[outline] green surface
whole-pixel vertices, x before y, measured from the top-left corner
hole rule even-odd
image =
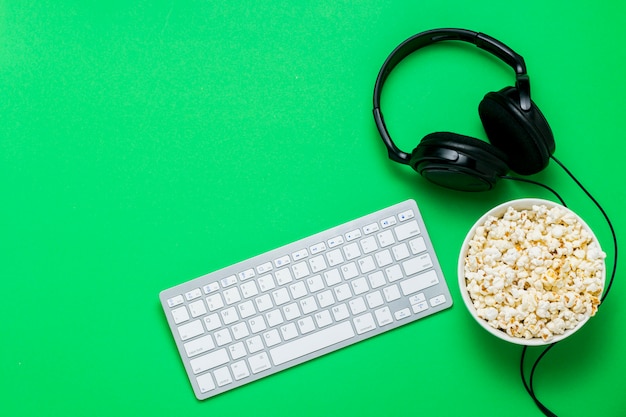
[[[507,43],[526,58],[535,101],[547,117],[556,136],[557,156],[590,188],[612,217],[619,237],[624,240],[624,167],[626,27],[624,2],[502,2],[328,1],[271,2],[217,1],[12,1],[0,1],[0,255],[2,340],[0,344],[0,414],[4,416],[199,416],[417,416],[540,416],[517,376],[520,348],[495,339],[477,326],[464,309],[456,281],[457,253],[468,227],[487,209],[507,199],[530,196],[551,198],[545,191],[529,185],[503,182],[491,193],[467,194],[435,188],[403,166],[389,162],[371,117],[371,97],[376,74],[386,56],[402,39],[434,27],[460,27],[483,31]],[[418,200],[456,304],[450,310],[204,402],[194,399],[158,301],[160,290],[410,197]],[[426,133],[444,129],[484,138],[476,110],[483,95],[513,82],[511,70],[476,49],[449,44],[427,49],[404,62],[388,80],[382,105],[392,136],[409,152]],[[626,373],[625,282],[622,267],[606,304],[581,332],[555,348],[537,371],[535,387],[540,398],[560,416],[624,416],[626,411],[622,380]],[[551,184],[593,228],[613,261],[607,225],[581,192],[554,164],[534,178]]]

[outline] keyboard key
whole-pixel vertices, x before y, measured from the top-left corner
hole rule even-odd
[[[335,320],[336,321],[340,321],[345,319],[348,318],[350,314],[347,305],[345,303],[334,306],[332,309],[332,313]]]
[[[412,304],[416,304],[425,301],[425,298],[424,293],[419,293],[409,297],[409,302]]]
[[[301,334],[304,334],[309,333],[314,330],[315,330],[315,325],[312,317],[308,316],[298,320],[298,327]]]
[[[334,289],[335,297],[338,302],[346,300],[352,297],[352,294],[350,290],[350,286],[347,284],[341,284],[341,285],[334,287]]]
[[[264,274],[272,270],[273,269],[272,264],[271,262],[265,262],[257,267],[256,269],[257,273],[262,274]]]
[[[377,236],[380,247],[385,247],[393,244],[395,242],[392,231],[390,230],[385,230],[377,234]]]
[[[325,282],[328,287],[330,287],[337,284],[341,282],[342,280],[340,273],[338,269],[334,269],[323,273],[323,275]]]
[[[328,265],[331,267],[338,265],[344,262],[344,259],[342,253],[340,249],[336,249],[327,253],[326,256],[328,261]]]
[[[387,278],[388,282],[394,282],[403,278],[404,276],[400,267],[398,264],[395,264],[390,267],[386,268],[385,271]]]
[[[335,344],[348,339],[355,335],[354,331],[350,323],[346,321],[336,325],[320,330],[320,331],[290,342],[281,345],[274,348],[270,349],[270,355],[275,366],[285,363],[300,357]]]
[[[331,290],[325,290],[317,295],[318,303],[320,307],[321,308],[323,308],[333,305],[335,301]]]
[[[359,278],[352,280],[351,283],[352,290],[355,295],[365,294],[368,290],[369,292],[369,287],[367,283],[367,279],[364,277],[359,277]]]
[[[400,283],[401,288],[404,295],[409,295],[435,285],[439,282],[437,275],[435,271],[430,271],[423,274],[415,276],[411,278],[407,279]]]
[[[333,321],[330,313],[327,309],[322,311],[315,314],[315,320],[318,327],[320,328],[324,327],[333,323]]]
[[[281,334],[284,340],[286,341],[297,337],[298,336],[298,332],[294,323],[289,323],[285,325],[280,327]]]
[[[344,240],[342,236],[340,235],[332,238],[327,241],[328,245],[328,248],[333,248],[344,243]]]
[[[321,271],[327,268],[326,262],[323,256],[319,255],[309,260],[310,269],[312,273],[316,273]]]
[[[266,313],[266,315],[267,323],[269,327],[276,327],[284,322],[283,316],[280,309],[276,309]]]
[[[394,313],[394,316],[396,320],[401,320],[409,317],[410,315],[411,314],[409,309],[408,308],[404,308]]]
[[[312,295],[301,300],[300,303],[302,314],[306,315],[311,313],[317,310],[317,304],[314,297]]]
[[[287,289],[283,287],[271,292],[274,303],[274,304],[278,306],[290,301],[289,293]]]
[[[290,259],[288,255],[284,255],[274,260],[274,263],[277,268],[279,268],[286,265],[290,263]]]
[[[420,256],[412,258],[406,261],[402,262],[402,265],[407,276],[410,276],[427,269],[433,266],[431,258],[429,254],[425,254]]]
[[[378,267],[382,268],[393,263],[393,260],[390,251],[387,249],[383,250],[383,251],[376,253],[375,257]]]
[[[186,297],[187,301],[190,301],[199,297],[202,296],[202,292],[201,292],[200,288],[197,288],[185,293],[185,299]]]
[[[397,223],[396,220],[395,216],[391,216],[381,220],[381,225],[384,229],[385,228],[395,225]]]
[[[359,259],[358,263],[360,271],[362,274],[366,274],[376,269],[376,264],[375,266],[374,259],[370,256],[368,256],[363,258]]]
[[[238,274],[241,281],[244,281],[251,278],[255,276],[255,272],[254,269],[250,268],[243,271]]]
[[[420,232],[419,225],[418,227],[417,221],[414,220],[407,223],[399,225],[394,229],[397,237],[398,241],[404,240],[410,237],[417,236]]]
[[[199,300],[194,302],[190,304],[189,305],[189,310],[190,312],[192,317],[194,318],[198,317],[207,313],[207,311],[203,300]]]
[[[219,291],[220,289],[218,282],[211,282],[203,287],[203,290],[205,294],[208,294],[212,292]]]
[[[292,267],[293,274],[296,279],[300,279],[305,277],[309,275],[310,271],[307,263],[305,262],[301,262],[297,264],[294,264]]]
[[[353,315],[356,315],[366,311],[367,308],[364,300],[363,297],[359,297],[349,301],[349,306],[351,311]]]
[[[223,386],[232,382],[232,378],[228,367],[223,367],[214,371],[214,374],[215,380],[218,386]]]
[[[411,210],[407,210],[398,214],[398,217],[401,222],[407,220],[414,218],[414,212]]]
[[[250,281],[243,283],[240,288],[241,288],[241,292],[244,298],[249,298],[254,296],[258,294],[259,293],[257,285],[255,281]]]
[[[353,278],[359,275],[359,272],[357,268],[356,263],[352,262],[347,264],[346,264],[341,267],[341,270],[344,280],[348,280]]]
[[[233,337],[235,340],[239,340],[244,338],[250,335],[250,332],[245,322],[240,322],[242,323],[238,323],[231,327]]]
[[[168,306],[171,308],[179,305],[183,303],[184,301],[183,296],[181,295],[177,295],[177,296],[170,298],[167,301]]]
[[[362,235],[360,230],[359,229],[355,229],[345,234],[346,241],[352,241],[361,237]]]
[[[186,307],[184,306],[183,306],[176,309],[172,310],[171,314],[173,319],[176,324],[179,324],[189,320],[190,317]]]
[[[207,373],[196,378],[201,393],[206,393],[215,389],[216,387],[213,380],[211,373]]]
[[[303,281],[299,281],[289,285],[289,289],[292,297],[293,299],[297,299],[307,295],[306,285]]]
[[[276,286],[274,279],[271,275],[266,275],[259,278],[258,279],[258,284],[261,291],[264,292],[274,289]]]
[[[278,285],[285,285],[293,281],[293,278],[290,269],[284,268],[286,269],[282,269],[275,272],[275,278]]]
[[[393,322],[393,318],[390,311],[389,307],[385,306],[385,307],[379,309],[375,311],[375,314],[377,322],[379,326],[384,326],[392,323]]]
[[[375,222],[364,226],[363,229],[363,233],[367,235],[378,231],[379,229],[378,223]]]
[[[249,323],[250,329],[252,333],[258,333],[267,329],[267,326],[263,317],[264,316],[257,316],[251,319],[250,319],[248,323]]]
[[[371,313],[367,313],[362,315],[355,318],[354,322],[357,334],[360,334],[374,330],[376,327],[373,317]]]
[[[256,310],[255,310],[253,302],[250,300],[248,300],[236,306],[238,310],[240,318],[244,319],[256,314]]]
[[[370,236],[366,238],[361,240],[360,241],[361,249],[364,254],[368,254],[377,250],[379,248],[378,247],[375,236]]]
[[[294,261],[298,261],[308,256],[308,252],[307,249],[300,249],[292,254],[292,258]]]
[[[265,294],[261,296],[256,298],[255,301],[257,309],[257,311],[262,312],[270,309],[274,307],[274,306],[271,299],[269,294]]]
[[[190,362],[191,367],[194,374],[201,373],[214,368],[221,365],[228,363],[229,359],[226,349],[223,348],[192,360]]]
[[[243,342],[238,342],[229,346],[229,351],[231,356],[233,360],[236,360],[244,357],[248,354],[246,350]]]
[[[233,285],[237,283],[237,279],[235,275],[230,275],[232,276],[229,276],[220,280],[220,285],[224,288],[226,288]]]
[[[312,255],[315,255],[325,250],[326,250],[326,246],[324,242],[320,242],[314,245],[309,248]]]
[[[240,380],[249,376],[250,375],[248,367],[245,361],[242,361],[244,360],[233,363],[231,366],[232,373],[235,380]]]
[[[407,258],[411,255],[409,251],[408,246],[404,243],[400,243],[402,244],[393,247],[392,250],[395,260],[399,261]]]
[[[186,343],[184,344],[185,350],[187,354],[187,357],[192,357],[205,352],[212,350],[215,346],[212,339],[211,335],[207,335],[202,337]]]
[[[185,341],[192,338],[204,333],[204,329],[200,320],[196,320],[189,323],[178,326],[178,330],[181,340]]]
[[[207,331],[211,331],[220,328],[222,325],[221,321],[217,313],[215,313],[204,317],[203,320]]]
[[[255,353],[260,351],[264,349],[264,348],[261,337],[257,335],[250,338],[246,340],[246,344],[245,342],[247,348],[250,353]]]
[[[264,353],[262,353],[257,355],[251,356],[248,360],[253,374],[255,374],[265,370],[269,369],[271,365],[268,356]]]
[[[401,298],[401,295],[398,286],[394,284],[390,286],[383,289],[383,293],[387,302],[391,302]]]
[[[206,297],[206,302],[208,307],[210,311],[214,311],[219,309],[223,307],[224,306],[224,302],[221,295],[219,293],[215,293]]]
[[[306,281],[309,292],[312,293],[322,290],[324,288],[324,281],[323,283],[322,278],[320,275],[316,275],[307,279]]]
[[[411,249],[412,254],[417,254],[426,251],[427,249],[425,241],[423,237],[418,237],[408,242]]]
[[[223,328],[221,329],[216,331],[213,335],[215,339],[215,342],[217,346],[224,346],[232,342],[232,337],[229,328]]]
[[[281,343],[281,339],[279,333],[277,329],[271,329],[271,330],[263,334],[263,338],[266,346],[271,347]]]
[[[291,303],[283,308],[284,318],[288,321],[292,320],[296,318],[300,317],[301,313],[297,303]]]
[[[377,271],[374,273],[369,275],[368,277],[370,284],[371,288],[378,288],[386,284],[385,276],[384,276],[382,271]]]
[[[411,307],[414,314],[417,314],[427,310],[429,308],[427,303],[425,301],[421,301],[423,302],[419,302],[414,304],[413,303]]]
[[[384,304],[384,300],[380,291],[374,291],[374,292],[367,294],[366,298],[369,308],[373,309],[380,306]]]
[[[444,295],[442,294],[441,294],[430,299],[429,302],[432,307],[436,307],[437,306],[445,303],[446,299]]]
[[[238,302],[241,301],[241,295],[238,288],[237,287],[233,287],[228,289],[223,292],[224,299],[227,305],[230,305]]]
[[[239,315],[238,317],[237,311],[235,307],[230,307],[226,309],[221,311],[220,313],[222,320],[222,322],[226,325],[233,323],[239,320]]]
[[[346,260],[351,260],[361,256],[361,253],[359,247],[357,242],[344,246],[343,250],[345,257]]]

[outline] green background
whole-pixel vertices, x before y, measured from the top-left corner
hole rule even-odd
[[[491,193],[469,194],[431,186],[407,167],[389,162],[371,117],[371,97],[377,71],[392,49],[411,34],[437,27],[461,27],[485,32],[508,44],[525,58],[532,81],[533,97],[548,119],[556,136],[557,156],[586,184],[612,217],[619,237],[624,239],[624,175],[626,3],[622,1],[432,2],[402,1],[102,1],[0,1],[0,381],[0,414],[7,416],[202,416],[392,416],[415,415],[460,416],[540,416],[524,389],[517,370],[521,348],[495,339],[473,322],[462,303],[456,277],[457,252],[468,228],[485,210],[511,198],[552,196],[532,185],[503,182]],[[417,199],[456,303],[452,309],[201,403],[194,398],[158,301],[158,291],[408,198]],[[475,109],[484,94],[513,83],[511,69],[472,47],[449,43],[425,49],[404,61],[390,77],[383,96],[383,111],[397,146],[409,152],[429,131],[447,130],[485,138]],[[611,295],[595,317],[577,334],[554,349],[537,371],[535,387],[540,398],[560,416],[621,416],[626,414],[622,380],[626,372],[623,294],[626,288],[621,267]],[[532,178],[551,184],[596,231],[612,264],[613,253],[606,223],[581,192],[554,163]]]

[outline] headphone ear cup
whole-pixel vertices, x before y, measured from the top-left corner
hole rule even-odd
[[[409,164],[419,173],[430,181],[444,187],[464,191],[483,191],[492,189],[500,178],[508,173],[509,169],[506,156],[503,152],[491,145],[478,139],[449,132],[436,132],[428,135],[422,139],[420,143],[412,152]]]
[[[479,105],[478,111],[485,130],[491,143],[507,155],[510,168],[515,172],[522,175],[529,175],[537,173],[544,169],[548,164],[549,160],[555,149],[554,137],[546,119],[536,105],[531,102],[531,108],[527,111],[521,110],[518,91],[513,87],[507,87],[497,92],[491,92],[486,95]]]

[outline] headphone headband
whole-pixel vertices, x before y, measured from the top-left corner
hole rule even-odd
[[[408,165],[410,156],[396,147],[388,133],[380,107],[380,102],[383,85],[391,72],[402,60],[414,52],[426,46],[443,41],[461,41],[473,44],[495,56],[512,67],[516,75],[516,88],[519,93],[520,106],[522,110],[527,111],[531,109],[530,83],[523,57],[501,42],[485,34],[465,29],[446,28],[431,30],[419,33],[409,38],[396,47],[388,57],[380,70],[375,84],[373,100],[373,110],[375,122],[379,132],[387,148],[390,159]]]

